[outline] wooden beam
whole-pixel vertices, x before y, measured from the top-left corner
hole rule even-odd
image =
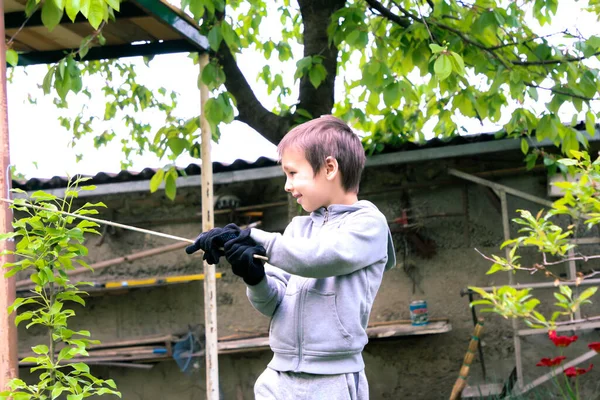
[[[17,333],[14,321],[15,313],[9,314],[8,307],[13,304],[16,296],[15,287],[15,277],[5,278],[3,268],[0,277],[0,392],[6,390],[9,381],[18,376]],[[6,43],[3,39],[0,48],[0,183],[0,195],[4,196],[8,195],[11,185],[10,156],[7,103],[6,56]],[[12,211],[7,203],[3,203],[0,207],[0,228],[3,233],[12,232]],[[5,37],[4,18],[4,2],[0,2],[0,37]],[[9,250],[14,250],[14,241],[4,240],[0,242],[0,251]],[[9,262],[14,262],[14,257],[10,255],[0,255],[0,267]]]
[[[10,13],[5,14],[5,29],[18,29],[26,22],[26,28],[43,26],[40,10],[36,12],[27,20],[27,18],[24,11],[8,12]],[[122,19],[126,19],[134,17],[146,16],[148,14],[133,2],[126,1],[120,4],[120,11],[115,13],[115,17],[117,20]],[[65,13],[59,24],[68,25],[74,23],[88,23],[87,19],[79,12],[73,23]]]

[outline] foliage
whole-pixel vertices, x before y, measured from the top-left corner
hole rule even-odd
[[[568,284],[579,286],[584,280],[600,273],[594,270],[586,273],[579,272],[574,282],[570,282],[552,272],[550,267],[573,261],[587,262],[596,259],[600,259],[600,255],[584,255],[577,251],[578,246],[573,240],[581,230],[589,230],[600,223],[600,156],[593,161],[588,153],[571,150],[571,157],[557,161],[566,168],[568,179],[555,185],[564,191],[563,196],[554,202],[552,209],[545,213],[541,210],[535,217],[528,210],[519,210],[520,217],[513,220],[520,227],[521,236],[504,242],[501,246],[510,248],[506,257],[494,255],[484,257],[493,263],[487,274],[503,271],[514,273],[518,271],[526,271],[532,274],[540,273],[555,281],[558,291],[554,293],[557,310],[550,316],[545,316],[535,309],[541,302],[533,296],[529,288],[517,289],[506,286],[496,289],[491,294],[479,288],[470,288],[481,295],[482,299],[473,302],[471,306],[480,305],[486,306],[482,311],[496,312],[506,318],[522,318],[529,326],[537,328],[553,328],[561,317],[571,319],[582,305],[591,303],[590,299],[596,292],[598,288],[594,286],[575,294]],[[542,261],[531,266],[523,266],[520,262],[519,250],[524,247],[535,247],[541,253]],[[564,230],[557,220],[561,216],[567,216],[574,222]]]
[[[587,132],[593,136],[599,109],[593,107],[600,89],[599,70],[594,66],[600,54],[600,36],[585,37],[577,29],[540,34],[542,26],[552,26],[558,7],[557,0],[526,0],[519,2],[444,0],[381,2],[374,0],[301,0],[273,5],[263,0],[183,0],[180,5],[198,22],[201,33],[208,38],[212,58],[199,79],[214,91],[205,111],[217,140],[219,125],[236,119],[245,122],[275,144],[295,124],[333,111],[364,133],[364,145],[370,154],[406,141],[423,142],[432,126],[435,137],[447,138],[465,132],[469,120],[498,123],[508,107],[516,106],[501,135],[520,138],[530,167],[541,159],[553,166],[556,160],[537,149],[532,149],[533,139],[548,140],[560,146],[565,154],[586,145],[587,139],[580,131],[561,123],[558,112],[574,106],[574,121],[584,118]],[[132,151],[151,152],[174,159],[184,152],[199,156],[197,115],[177,120],[170,114],[176,102],[159,100],[137,83],[131,65],[120,61],[88,62],[82,67],[74,62],[75,56],[84,57],[88,46],[82,45],[83,50],[52,66],[44,83],[45,92],[55,91],[59,107],[66,107],[67,93],[82,91],[81,75],[101,74],[108,82],[116,77],[108,71],[125,73],[126,84],[122,86],[107,84],[105,120],[123,119],[130,134],[122,143],[127,160]],[[79,10],[98,31],[90,40],[103,44],[102,28],[119,8],[118,0],[50,1],[28,0],[28,15],[41,6],[44,25],[53,29],[64,10],[72,20]],[[244,66],[237,62],[238,55],[254,52],[253,63],[262,65],[257,79],[266,89],[274,106],[270,110],[261,103],[243,74]],[[63,120],[63,126],[73,131],[74,141],[94,131],[92,119],[82,114],[73,121]],[[146,107],[166,115],[164,127],[148,127],[137,120],[136,111]],[[114,130],[97,136],[96,146],[115,139]],[[600,7],[592,1],[585,9],[588,14],[599,17]],[[10,49],[6,59],[13,64],[17,56]],[[334,92],[337,74],[343,90]],[[542,93],[550,95],[547,104]]]
[[[68,212],[82,216],[98,213],[96,207],[104,207],[102,203],[87,203],[72,212],[73,201],[81,190],[94,190],[93,186],[77,186],[88,178],[79,178],[68,185],[64,200],[42,191],[34,192],[30,198],[20,198],[10,207],[27,215],[13,222],[14,231],[0,235],[1,240],[20,238],[14,251],[7,250],[3,253],[17,256],[18,261],[3,264],[6,278],[23,271],[33,270],[29,278],[36,285],[29,296],[18,298],[8,309],[9,313],[21,311],[15,318],[15,323],[28,322],[27,329],[37,325],[45,327],[49,330],[49,343],[31,347],[36,356],[26,357],[22,361],[36,364],[30,371],[39,373],[39,382],[30,385],[19,379],[12,379],[8,385],[9,390],[0,393],[0,399],[26,400],[31,399],[53,399],[66,395],[67,400],[79,400],[95,395],[111,394],[121,396],[112,380],[102,380],[92,375],[88,365],[83,362],[69,362],[75,357],[87,356],[87,347],[100,341],[90,339],[90,332],[85,330],[75,331],[68,328],[68,319],[76,314],[67,306],[73,302],[86,306],[82,295],[87,294],[79,288],[84,282],[71,283],[67,272],[74,269],[75,263],[90,268],[81,258],[87,255],[87,248],[83,245],[85,233],[97,234],[96,223],[85,220],[80,221],[59,212]],[[14,189],[18,193],[25,194],[22,190]]]

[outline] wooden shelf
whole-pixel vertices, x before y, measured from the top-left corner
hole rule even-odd
[[[172,346],[179,338],[171,335],[152,337],[145,337],[91,346],[89,350],[89,357],[80,357],[74,358],[69,362],[85,362],[89,364],[119,362],[123,366],[127,366],[127,362],[134,362],[133,366],[139,367],[139,363],[143,363],[164,361],[172,358]],[[368,337],[372,340],[409,336],[439,334],[451,331],[452,327],[447,319],[439,319],[422,326],[412,326],[409,321],[392,321],[372,324],[367,330]],[[242,353],[269,350],[269,338],[265,335],[260,336],[232,338],[218,341],[218,354],[224,354]],[[20,355],[20,359],[29,356],[34,356],[33,352]],[[26,363],[20,362],[21,367],[35,365],[30,362]],[[190,355],[198,357],[203,356],[204,351]]]
[[[393,323],[393,321],[384,325],[376,326],[371,326],[367,328],[367,334],[369,338],[374,340],[398,337],[422,335],[441,334],[451,331],[452,327],[448,319],[429,322],[429,324],[421,326],[414,326],[409,323]],[[219,341],[218,348],[219,354],[227,354],[243,352],[269,350],[269,340],[268,336],[262,336],[260,337],[247,338],[224,341]]]

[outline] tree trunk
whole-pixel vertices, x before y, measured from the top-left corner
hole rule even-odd
[[[323,64],[328,73],[326,78],[316,89],[305,75],[300,82],[300,103],[298,107],[308,111],[315,118],[322,115],[331,113],[334,103],[334,89],[337,72],[337,66],[338,48],[330,44],[326,29],[330,26],[332,14],[344,6],[347,0],[299,0],[304,29],[304,57],[319,55],[323,57]]]
[[[334,46],[330,46],[327,31],[333,13],[343,7],[347,0],[299,0],[304,28],[304,57],[319,55],[323,57],[323,63],[328,75],[318,88],[314,87],[307,76],[301,79],[298,108],[308,111],[314,118],[331,113],[334,103],[334,87],[337,70],[338,49]],[[277,144],[289,130],[294,121],[294,116],[280,116],[267,110],[256,97],[248,82],[244,76],[231,52],[224,42],[216,55],[226,75],[225,86],[229,92],[233,94],[237,102],[238,115],[237,120],[247,124],[272,143]]]

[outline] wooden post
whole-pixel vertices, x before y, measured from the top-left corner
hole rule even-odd
[[[521,350],[521,340],[518,331],[518,324],[517,320],[513,318],[511,323],[513,330],[513,337],[514,345],[516,370],[517,378],[515,386],[518,388],[523,387],[524,379]],[[498,192],[501,202],[502,217],[503,227],[504,241],[507,241],[511,239],[510,234],[510,227],[508,205],[507,193],[504,189],[499,189]],[[515,285],[515,279],[512,272],[510,270],[508,274],[509,285]],[[507,259],[510,258],[510,246],[505,246],[505,255]]]
[[[0,269],[0,391],[7,390],[6,386],[9,380],[18,376],[17,331],[14,322],[14,314],[8,315],[7,308],[15,301],[15,277],[4,279],[4,271]],[[0,46],[0,144],[1,148],[0,167],[0,194],[7,197],[11,184],[9,143],[7,106],[6,53],[5,40],[3,39]],[[9,204],[3,203],[0,207],[0,232],[5,233],[12,231],[12,212],[9,208]],[[0,37],[5,38],[4,15],[4,2],[0,2]],[[0,241],[0,251],[13,248],[13,241]],[[13,257],[9,255],[0,256],[0,265],[13,261]]]
[[[218,349],[216,289],[215,266],[204,262],[204,296],[206,348],[205,356],[206,362],[206,380],[207,400],[219,400]],[[212,137],[210,127],[205,115],[205,107],[209,94],[207,86],[200,82],[201,110],[200,120],[201,134],[201,158],[202,164],[201,171],[202,187],[202,231],[208,231],[214,227],[213,178],[211,152],[211,145]],[[209,57],[207,53],[199,54],[200,74],[209,62]]]

